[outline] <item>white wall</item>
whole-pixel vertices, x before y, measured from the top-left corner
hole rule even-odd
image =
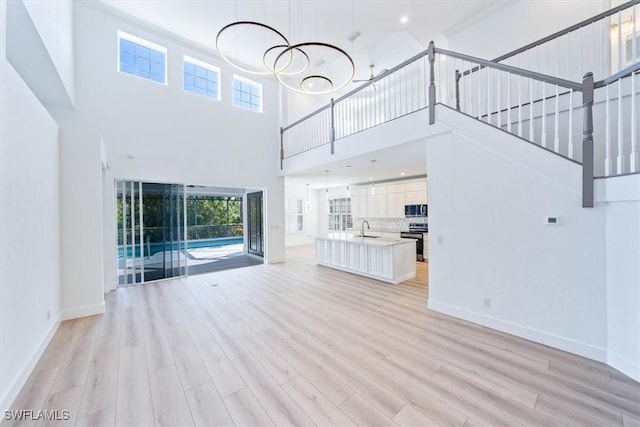
[[[43,1],[25,0],[24,4],[58,73],[71,101],[74,99],[74,66],[73,43],[73,0],[56,0],[55,8]]]
[[[104,312],[103,281],[103,200],[100,136],[92,133],[61,129],[60,142],[60,167],[62,254],[62,298],[61,302],[62,320],[71,319]]]
[[[450,50],[459,52],[487,59],[492,59],[513,50],[577,23],[608,9],[610,2],[605,0],[581,1],[563,0],[541,0],[537,1],[508,1],[502,2],[481,18],[446,34]]]
[[[213,50],[207,50],[175,37],[165,31],[120,14],[111,13],[99,4],[75,3],[76,109],[74,113],[58,112],[64,127],[78,133],[87,130],[102,137],[110,168],[103,172],[102,190],[103,224],[103,261],[105,290],[114,287],[112,263],[116,256],[113,232],[113,179],[119,179],[226,187],[261,189],[265,191],[265,256],[266,262],[284,261],[284,191],[283,178],[278,176],[279,134],[278,88],[274,81],[244,76],[263,83],[264,113],[255,113],[232,106],[232,71],[216,59]],[[159,84],[117,71],[117,33],[118,29],[167,48],[168,85]],[[183,58],[185,54],[222,68],[221,92],[222,100],[218,101],[182,91]],[[100,173],[99,163],[93,172]],[[95,280],[96,289],[103,284]],[[74,262],[83,263],[84,259],[80,258]]]
[[[311,211],[303,213],[303,231],[292,231],[286,230],[285,239],[285,243],[286,247],[299,246],[299,245],[312,244],[315,236],[319,236],[321,231],[320,226],[325,215],[323,217],[319,208],[320,204],[320,191],[312,189],[307,190],[306,186],[288,185],[285,177],[285,201],[288,202],[290,207],[295,208],[296,204],[296,200],[303,200],[303,205],[307,200],[307,193]]]
[[[7,3],[7,30],[6,57],[39,100],[48,108],[53,105],[69,108],[73,107],[74,91],[74,60],[72,39],[73,35],[73,3],[69,0],[50,2],[14,0]]]
[[[57,327],[60,313],[60,257],[58,155],[58,127],[21,78],[5,58],[5,1],[0,1],[0,141],[0,373],[0,410],[8,409]]]
[[[581,170],[579,166],[529,144],[521,143],[506,134],[442,107],[437,112],[438,119],[452,127],[453,132],[430,139],[427,143],[428,192],[429,196],[430,308],[605,362],[607,349],[607,328],[605,244],[605,217],[603,207],[585,209],[581,207]],[[558,226],[543,225],[547,215],[561,218]],[[491,298],[491,308],[483,307],[484,298]]]
[[[622,372],[640,381],[640,175],[630,175],[596,181],[596,203],[606,210],[606,258],[607,272],[606,279],[607,299],[608,363]]]

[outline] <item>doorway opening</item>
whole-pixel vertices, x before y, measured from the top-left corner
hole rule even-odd
[[[253,216],[245,216],[246,204],[251,200],[251,210],[262,219],[262,197],[258,203],[248,196],[246,190],[172,184],[150,183],[135,181],[116,181],[116,217],[117,231],[116,252],[118,281],[119,286],[133,285],[150,281],[250,266],[263,263],[263,239],[261,226],[258,235],[249,235],[246,230],[255,230],[255,226],[245,226]],[[251,249],[256,237],[260,240],[259,252]]]

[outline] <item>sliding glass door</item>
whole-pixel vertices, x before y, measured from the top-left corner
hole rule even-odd
[[[116,209],[117,221],[118,281],[120,285],[126,285],[186,275],[187,271],[187,256],[185,236],[185,189],[183,185],[173,184],[146,183],[134,181],[116,181],[117,204]]]
[[[263,193],[261,192],[249,193],[247,196],[247,204],[248,236],[248,253],[262,257],[264,256],[263,214]]]

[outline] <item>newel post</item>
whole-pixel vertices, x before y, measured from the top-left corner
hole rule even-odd
[[[280,128],[280,169],[283,170],[284,150],[284,143],[283,138],[284,130],[281,126]]]
[[[330,101],[330,134],[329,132],[330,146],[331,154],[333,155],[335,151],[335,145],[334,147],[335,137],[335,123],[334,108],[335,104],[333,98],[331,98]]]
[[[594,207],[594,152],[593,129],[593,114],[594,92],[594,78],[592,72],[584,74],[582,91],[583,99],[583,109],[584,113],[583,120],[583,141],[582,182],[582,207]]]
[[[435,46],[433,41],[430,41],[428,49],[429,73],[429,81],[430,81],[428,94],[429,100],[429,124],[431,125],[435,123],[435,110],[436,98],[435,75]]]
[[[461,74],[460,71],[456,69],[455,72],[455,80],[456,100],[456,107],[457,111],[460,111],[460,80],[462,76],[462,72]]]

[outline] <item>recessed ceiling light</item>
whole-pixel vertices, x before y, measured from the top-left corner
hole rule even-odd
[[[405,24],[407,23],[409,19],[407,15],[403,15],[402,17],[401,15],[400,22],[401,24]]]
[[[405,176],[406,175],[405,172],[401,172],[400,175],[401,176]]]
[[[370,177],[367,179],[372,180],[373,180],[373,177]]]

